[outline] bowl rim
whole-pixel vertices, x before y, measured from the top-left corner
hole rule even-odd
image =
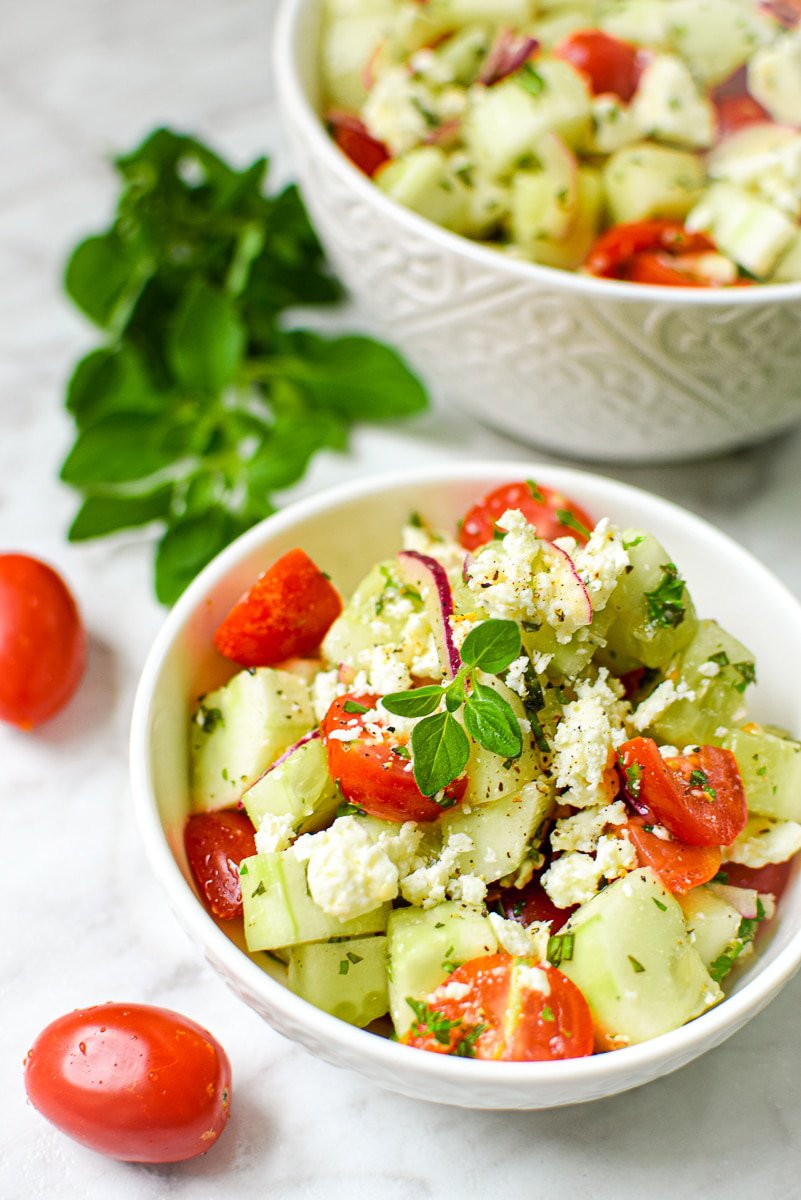
[[[328,509],[400,487],[474,480],[477,484],[534,477],[570,495],[572,486],[591,485],[605,503],[604,495],[682,523],[689,537],[702,537],[713,555],[719,550],[739,562],[744,572],[760,577],[801,621],[801,605],[788,588],[748,551],[705,520],[678,505],[639,488],[583,470],[544,463],[500,460],[429,464],[419,468],[369,476],[327,488],[294,503],[251,528],[218,554],[189,586],[164,621],[145,662],[134,701],[130,741],[130,764],[135,814],[153,872],[164,888],[177,919],[195,943],[208,948],[216,966],[221,962],[229,979],[238,979],[251,995],[259,996],[292,1027],[302,1026],[319,1042],[338,1049],[351,1066],[363,1059],[400,1077],[479,1089],[485,1085],[535,1093],[550,1086],[585,1086],[588,1097],[613,1093],[634,1084],[625,1081],[641,1075],[642,1082],[671,1070],[727,1038],[764,1007],[801,966],[801,925],[789,943],[736,993],[678,1029],[610,1054],[547,1063],[489,1062],[421,1053],[350,1025],[308,1003],[265,972],[224,933],[204,907],[176,863],[159,817],[149,752],[149,738],[154,700],[166,656],[205,596],[238,562],[271,538]]]
[[[279,98],[286,113],[299,123],[312,153],[319,156],[329,169],[361,199],[413,233],[439,244],[444,251],[460,255],[485,268],[495,267],[523,281],[594,298],[603,297],[621,302],[656,301],[671,307],[696,307],[739,308],[779,302],[788,303],[801,300],[801,282],[769,283],[740,288],[681,288],[600,278],[504,256],[468,238],[445,229],[406,208],[385,194],[357,169],[327,134],[321,119],[310,103],[296,70],[295,48],[299,23],[313,5],[320,6],[320,0],[281,0],[275,23],[273,65]]]

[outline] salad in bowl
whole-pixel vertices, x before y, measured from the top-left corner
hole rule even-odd
[[[388,196],[437,224],[525,261],[631,282],[683,287],[735,287],[801,280],[801,6],[794,0],[567,0],[326,0],[321,55],[326,118],[336,143]]]
[[[361,579],[343,595],[327,573],[326,542],[341,520],[319,533],[311,555],[286,541],[262,570],[236,576],[243,595],[210,618],[201,604],[209,687],[190,696],[190,811],[172,837],[207,908],[266,972],[282,972],[296,996],[342,1022],[403,1043],[397,1054],[480,1060],[475,1068],[630,1054],[718,1006],[768,928],[801,844],[801,743],[747,705],[758,667],[750,649],[706,612],[697,612],[680,560],[642,523],[612,519],[534,478],[520,478],[467,498],[456,525],[441,524],[442,505],[409,507]]]

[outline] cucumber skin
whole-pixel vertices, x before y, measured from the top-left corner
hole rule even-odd
[[[605,888],[575,912],[562,931],[574,934],[573,957],[558,968],[580,988],[589,1004],[594,1020],[596,1049],[606,1050],[639,1043],[677,1028],[698,1015],[724,995],[718,985],[714,983],[688,937],[681,907],[649,868],[633,871]]]

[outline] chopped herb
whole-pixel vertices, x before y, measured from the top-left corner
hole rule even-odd
[[[667,906],[663,902],[659,901],[656,897],[652,897],[653,902],[660,911],[667,911]]]
[[[723,870],[719,870],[712,879],[711,882],[727,885],[729,881],[729,875]]]
[[[756,682],[756,674],[755,663],[748,661],[732,664],[733,669],[740,675],[740,681],[733,685],[735,690],[740,693],[744,693],[748,685]]]
[[[708,661],[712,662],[721,667],[729,665],[729,659],[727,653],[722,650],[709,656]]]
[[[624,766],[627,788],[633,797],[638,797],[640,792],[642,775],[642,766],[636,762],[628,766]]]
[[[584,524],[576,518],[569,509],[556,508],[556,516],[562,525],[573,530],[583,537],[590,538],[590,532]]]
[[[416,1019],[412,1026],[412,1032],[416,1035],[428,1033],[441,1045],[448,1046],[452,1045],[451,1032],[458,1029],[463,1025],[461,1019],[448,1019],[426,1002],[406,996],[406,1003],[411,1007]]]
[[[553,934],[548,940],[546,954],[546,958],[551,965],[558,967],[562,961],[570,961],[573,957],[575,937],[573,933]]]
[[[396,745],[391,748],[391,752],[395,757],[407,760],[411,759],[410,753],[407,747],[402,745]]]
[[[635,958],[631,955],[627,955],[628,958],[635,972],[640,973],[645,972],[645,967]]]
[[[347,975],[350,967],[350,963],[347,958],[340,961],[339,966],[339,975]]]
[[[411,527],[420,529],[424,527],[424,523],[422,518],[418,512],[414,511],[409,514],[408,523]]]
[[[627,541],[623,540],[623,548],[627,551],[641,544],[644,540],[644,535],[638,535]]]
[[[482,1023],[475,1026],[470,1030],[464,1034],[462,1038],[458,1041],[452,1053],[456,1056],[461,1057],[475,1057],[475,1046],[478,1039],[488,1026]]]
[[[513,905],[512,912],[514,917],[520,916],[525,908],[525,901],[520,900]]]
[[[453,960],[446,958],[441,965],[443,971],[444,971],[449,975],[453,973],[458,968],[463,965],[463,961]],[[452,953],[452,947],[451,949],[448,953]]]
[[[663,574],[659,584],[653,591],[645,592],[649,622],[655,626],[665,628],[675,628],[683,622],[685,615],[685,610],[683,602],[684,582],[674,563],[661,564]]]
[[[541,1016],[544,1021],[548,1022],[552,1022],[556,1019],[554,1013],[551,1007],[546,1002],[541,1009]]]
[[[690,788],[702,790],[710,799],[717,800],[717,793],[715,788],[710,785],[708,777],[704,771],[699,769],[695,769],[691,771],[689,778]]]
[[[767,766],[764,765],[756,769],[756,774],[761,777],[767,775]]]
[[[513,77],[516,83],[517,83],[533,96],[539,97],[546,88],[546,83],[543,77],[530,62],[525,62],[521,68]]]
[[[222,711],[216,707],[208,707],[202,704],[199,706],[195,715],[195,722],[204,732],[209,734],[213,732],[216,728],[224,726],[225,723]]]
[[[253,898],[265,894],[266,890],[265,884],[263,880],[258,883],[256,888],[252,891],[251,896]]]
[[[526,481],[532,498],[539,503],[546,503],[545,498],[537,483],[533,480],[530,479]]]
[[[728,974],[735,962],[753,940],[760,923],[765,918],[765,910],[760,898],[757,897],[756,918],[742,918],[738,930],[736,938],[723,954],[716,959],[708,969],[712,979],[718,982]]]
[[[346,802],[337,806],[336,815],[337,818],[350,815],[357,816],[365,816],[366,812],[362,807],[356,804]]]
[[[363,961],[363,957],[352,951],[347,951],[347,957],[351,964],[355,965]]]
[[[368,707],[361,704],[353,700],[349,699],[344,702],[343,708],[346,713],[353,714],[363,714],[369,711]]]

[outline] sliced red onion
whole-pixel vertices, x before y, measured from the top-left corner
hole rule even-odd
[[[320,738],[321,734],[319,728],[316,728],[304,735],[273,762],[269,765],[256,782],[263,778],[284,762],[298,749],[309,742]]]
[[[757,902],[761,901],[766,919],[771,917],[775,910],[775,902],[773,896],[767,893],[761,894],[754,889],[716,883],[711,883],[707,886],[717,896],[736,910],[743,918],[754,919],[758,916]]]
[[[565,551],[551,542],[546,542],[549,549],[564,559],[569,571],[562,574],[562,581],[559,585],[560,594],[564,596],[564,603],[566,607],[571,609],[579,605],[584,605],[587,625],[591,622],[593,614],[592,604],[586,587],[578,572],[572,559]]]
[[[465,555],[462,571],[462,580],[465,584],[469,584],[469,569],[474,561],[474,557],[470,552]]]
[[[503,28],[499,32],[488,54],[478,80],[486,86],[491,86],[519,70],[539,46],[537,39],[519,34],[508,28]]]
[[[801,6],[794,0],[764,0],[758,7],[776,18],[785,29],[792,29],[801,22]]]
[[[458,118],[452,118],[443,122],[434,129],[427,133],[423,140],[425,144],[448,148],[455,144],[459,137],[463,122]]]
[[[447,573],[440,563],[433,558],[415,551],[402,551],[398,555],[399,572],[404,582],[416,588],[422,596],[433,632],[441,665],[447,677],[452,679],[462,667],[461,657],[455,645],[449,619],[453,612],[453,600]]]

